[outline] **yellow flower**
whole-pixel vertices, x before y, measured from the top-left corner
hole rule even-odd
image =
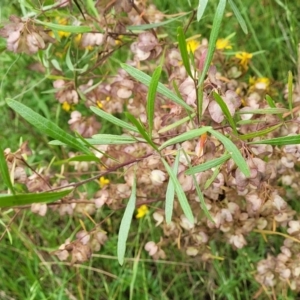
[[[197,48],[199,47],[200,43],[200,42],[193,39],[188,41],[187,42],[187,48],[188,52],[190,52],[194,53]]]
[[[111,181],[103,176],[101,176],[99,180],[100,187],[103,188],[104,186],[109,184],[110,182]]]
[[[141,205],[137,210],[136,218],[138,218],[136,219],[142,218],[147,214],[149,210],[147,206],[145,205]]]
[[[67,112],[69,112],[71,110],[71,106],[66,100],[64,103],[63,101],[62,108],[62,109],[66,111]]]
[[[267,90],[269,89],[270,85],[270,79],[266,77],[261,77],[257,78],[253,77],[250,77],[249,81],[250,89]]]
[[[228,49],[232,49],[232,46],[229,39],[225,38],[220,38],[222,39],[218,39],[216,43],[216,49],[219,50]]]
[[[239,63],[245,71],[246,70],[248,69],[248,65],[250,61],[253,56],[251,53],[244,52],[240,52],[236,54],[235,57],[240,60]]]
[[[79,45],[80,42],[82,37],[82,34],[77,34],[74,38],[74,43],[77,45]]]

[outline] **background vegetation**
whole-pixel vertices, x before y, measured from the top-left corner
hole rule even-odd
[[[143,218],[133,220],[127,246],[125,264],[120,267],[116,256],[117,234],[123,212],[119,211],[105,220],[103,227],[108,233],[110,237],[99,253],[94,254],[89,262],[79,265],[71,266],[48,254],[53,251],[68,237],[73,236],[81,228],[79,216],[62,217],[49,211],[44,218],[34,214],[29,210],[22,210],[15,220],[12,220],[13,209],[1,211],[2,239],[0,245],[0,274],[1,278],[0,299],[171,299],[269,299],[254,278],[256,270],[255,263],[264,258],[268,249],[277,254],[282,237],[269,237],[270,243],[266,243],[261,235],[251,234],[255,246],[235,251],[229,246],[215,242],[210,245],[216,257],[226,258],[221,260],[215,259],[210,267],[183,253],[174,245],[165,250],[167,259],[154,261],[143,250],[144,243],[150,239],[157,240],[159,233],[150,213]],[[249,29],[248,36],[243,33],[229,8],[226,11],[220,33],[221,38],[236,33],[232,40],[237,50],[260,53],[253,59],[248,75],[270,78],[274,88],[279,91],[275,101],[286,105],[283,94],[289,70],[297,75],[298,67],[298,50],[300,15],[294,12],[300,11],[300,4],[296,1],[264,0],[266,1],[236,0]],[[34,165],[42,165],[44,161],[50,161],[53,156],[62,156],[60,148],[48,145],[49,139],[16,115],[6,104],[5,99],[20,95],[30,87],[31,91],[27,95],[26,104],[69,131],[67,124],[68,116],[58,106],[53,94],[40,92],[53,89],[51,82],[46,80],[41,82],[41,74],[33,72],[27,66],[33,61],[32,57],[7,52],[5,39],[0,39],[0,71],[1,145],[3,149],[8,147],[16,151],[22,141],[29,141],[30,148],[35,150],[28,163]],[[199,34],[208,38],[217,4],[210,2],[201,23],[193,22],[188,31],[187,36]],[[199,4],[195,1],[168,1],[152,1],[159,10],[167,14],[189,11]],[[5,22],[12,13],[21,16],[26,8],[26,3],[39,1],[10,1],[2,0],[0,5],[1,9],[1,22]],[[187,19],[164,26],[164,30],[175,39],[177,27],[186,24]],[[298,296],[289,291],[286,295],[276,295],[278,299],[298,299]],[[126,62],[127,52],[116,53],[116,58]],[[65,14],[79,13],[74,5],[71,11],[65,10]],[[94,219],[99,220],[108,212],[102,211]],[[109,125],[104,124],[101,131],[109,132]],[[118,70],[113,58],[110,63],[112,68]],[[88,229],[92,224],[85,220],[85,225]],[[299,213],[298,201],[293,204]],[[4,186],[0,184],[0,190],[4,190]]]

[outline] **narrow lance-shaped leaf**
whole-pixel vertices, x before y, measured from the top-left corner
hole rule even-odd
[[[227,161],[231,156],[230,154],[225,154],[220,157],[206,162],[196,166],[192,167],[185,171],[185,174],[190,175],[202,172],[216,167]]]
[[[216,43],[221,25],[226,5],[226,0],[220,0],[214,17],[213,24],[209,40],[209,45],[207,55],[204,66],[199,79],[199,87],[203,82],[210,65],[212,60],[215,48]]]
[[[129,65],[125,64],[122,63],[121,66],[125,71],[140,82],[144,84],[148,87],[149,87],[151,79],[151,77],[143,72]],[[191,107],[187,104],[170,90],[161,83],[159,83],[158,86],[157,91],[171,100],[175,103],[181,106],[187,110],[193,112],[193,108]]]
[[[171,145],[189,140],[200,136],[208,131],[208,130],[212,128],[209,126],[205,126],[200,128],[191,130],[175,137],[170,139],[164,143],[159,147],[159,150],[161,150]]]
[[[122,219],[121,222],[119,231],[118,236],[117,253],[118,261],[120,265],[123,265],[124,261],[125,254],[126,248],[126,244],[129,232],[132,219],[135,208],[136,202],[136,178],[134,178],[131,194]]]
[[[238,8],[233,1],[234,0],[228,0],[233,12],[234,13],[236,18],[242,29],[245,34],[248,34],[248,31],[246,23],[240,12]]]
[[[96,107],[90,107],[91,110],[96,114],[102,118],[112,123],[113,124],[128,130],[131,131],[139,133],[137,132],[139,132],[137,128],[113,116],[113,115],[106,112]]]
[[[269,133],[273,131],[282,126],[282,124],[280,124],[273,126],[259,131],[255,131],[247,134],[241,135],[238,137],[242,140],[244,140],[251,139],[257,137],[264,136]]]
[[[11,180],[9,172],[6,161],[4,154],[4,152],[2,147],[0,144],[0,172],[2,176],[3,181],[13,194],[15,194],[15,193]]]
[[[227,119],[233,131],[236,135],[238,135],[237,128],[236,130],[236,125],[232,117],[226,104],[219,94],[215,92],[213,92],[213,94],[214,98],[220,107],[222,111]]]
[[[166,159],[161,158],[167,172],[171,178],[171,179],[173,182],[175,189],[176,194],[181,207],[187,219],[192,223],[194,223],[194,217],[191,208],[189,204],[186,196],[182,188],[182,187],[177,178],[177,176],[165,160]]]
[[[26,194],[8,195],[0,195],[0,207],[2,208],[6,207],[17,206],[26,205],[34,203],[47,203],[56,201],[64,197],[69,194],[72,190],[73,189],[68,189],[70,190],[65,190],[57,192],[53,192],[31,193]]]
[[[91,154],[88,148],[87,148],[80,142],[74,137],[67,133],[54,123],[41,116],[25,105],[17,101],[11,99],[7,100],[7,104],[15,111],[19,114],[28,122],[39,130],[43,133],[68,145],[87,154]]]
[[[188,54],[188,50],[190,50],[191,49],[187,49],[187,45],[184,33],[182,27],[178,27],[177,32],[177,37],[179,48],[181,55],[183,64],[186,70],[188,75],[192,78],[193,78],[191,71],[190,63]]]
[[[130,121],[135,125],[139,132],[142,136],[148,143],[151,146],[156,150],[158,150],[157,146],[156,146],[148,135],[146,130],[142,124],[132,115],[128,113],[126,113],[127,116]]]
[[[173,212],[173,208],[175,192],[175,188],[174,183],[171,177],[169,177],[169,180],[166,193],[165,212],[166,223],[168,224],[171,223],[172,216]],[[178,174],[178,170],[180,154],[180,151],[178,151],[175,159],[172,171],[176,175]]]
[[[292,136],[287,136],[270,139],[262,140],[260,141],[250,142],[247,144],[267,144],[277,146],[292,145],[296,144],[300,144],[300,135],[294,135]]]
[[[232,158],[236,164],[240,169],[243,174],[247,177],[251,176],[250,175],[250,171],[249,167],[246,162],[239,150],[236,146],[232,141],[222,134],[212,129],[208,129],[208,133],[209,132],[217,138],[218,140],[222,142],[227,151],[231,154]]]
[[[205,11],[206,7],[208,3],[208,0],[199,0],[199,2],[197,12],[197,21],[199,22],[203,15]]]
[[[201,191],[197,180],[195,174],[192,174],[193,182],[196,189],[196,192],[201,204],[201,208],[203,209],[205,215],[210,221],[214,223],[214,221],[210,214],[206,205],[202,191]],[[188,163],[190,169],[192,167],[188,157],[185,151],[183,149],[183,152],[185,156]]]
[[[159,80],[161,74],[162,68],[160,65],[154,72],[151,79],[148,92],[147,99],[147,106],[146,108],[147,112],[148,124],[149,130],[149,134],[150,138],[152,137],[152,133],[154,116],[154,112],[156,93]]]
[[[45,22],[35,19],[35,22],[49,28],[53,30],[61,31],[73,33],[80,33],[91,32],[92,30],[90,27],[86,26],[78,26],[62,25],[53,23]]]

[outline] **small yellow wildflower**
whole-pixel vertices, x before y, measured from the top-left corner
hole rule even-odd
[[[216,43],[216,48],[217,50],[232,49],[232,46],[229,39],[225,38],[220,38],[222,39],[218,39]]]
[[[149,210],[147,206],[148,205],[141,205],[137,210],[136,218],[138,218],[136,219],[142,218],[147,214]]]
[[[104,186],[109,184],[110,182],[111,181],[103,176],[101,176],[99,180],[100,187],[103,188]]]
[[[122,40],[123,36],[124,35],[120,35],[119,34],[118,39],[115,40],[115,45],[118,46],[123,44]]]
[[[74,43],[77,45],[79,45],[80,42],[82,37],[82,34],[77,34],[74,38]]]
[[[63,101],[62,108],[62,109],[66,111],[67,112],[69,112],[71,110],[71,106],[66,100],[64,103]]]
[[[248,65],[250,61],[253,56],[251,53],[244,52],[240,52],[236,54],[235,57],[240,60],[239,63],[245,71],[246,70],[248,69]]]
[[[257,78],[253,77],[250,77],[249,81],[250,89],[267,90],[270,86],[270,79],[266,77],[261,77]]]
[[[96,102],[97,106],[101,109],[103,108],[103,103],[102,105],[101,101],[97,100]]]
[[[199,46],[200,44],[200,42],[196,40],[192,39],[192,40],[187,41],[187,48],[188,52],[190,52],[194,53]]]

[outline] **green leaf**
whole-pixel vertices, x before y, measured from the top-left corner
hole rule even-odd
[[[214,223],[215,223],[213,219],[210,214],[205,202],[203,195],[203,194],[200,189],[200,187],[196,178],[195,174],[191,174],[193,179],[194,185],[196,189],[196,192],[200,201],[201,205],[202,210],[203,208],[204,213],[209,220]],[[190,169],[192,168],[191,164],[185,151],[183,149],[183,152],[185,156],[188,163]]]
[[[207,54],[204,66],[199,79],[199,82],[198,86],[202,85],[203,82],[207,72],[211,64],[211,63],[215,49],[216,43],[221,25],[226,5],[226,0],[220,0],[214,17],[212,28],[209,40],[209,45]]]
[[[166,193],[165,210],[165,215],[166,223],[169,224],[171,223],[173,211],[174,198],[175,194],[175,188],[174,183],[171,177],[169,177],[169,180]],[[174,162],[173,168],[172,170],[174,174],[178,174],[178,170],[180,154],[180,151],[178,151]]]
[[[252,139],[253,138],[263,136],[273,131],[282,126],[282,124],[279,124],[274,126],[258,131],[252,132],[248,134],[241,135],[238,137],[242,140]]]
[[[192,223],[194,223],[194,217],[192,211],[182,187],[177,178],[177,173],[174,172],[165,160],[166,159],[161,158],[167,172],[171,178],[171,179],[173,182],[176,194],[181,207],[187,219]]]
[[[189,121],[190,119],[195,117],[197,115],[195,113],[191,114],[191,115],[177,121],[171,124],[164,127],[157,132],[160,133],[160,134],[166,132],[183,124]]]
[[[125,71],[140,82],[144,84],[148,87],[149,87],[151,81],[151,77],[145,73],[129,65],[125,64],[122,63],[121,66]],[[193,108],[191,107],[187,104],[170,90],[161,83],[158,83],[158,86],[157,91],[171,100],[175,103],[181,106],[187,110],[193,112]]]
[[[267,96],[265,97],[267,101],[269,106],[272,108],[276,108],[276,106],[274,101],[269,95],[265,95]]]
[[[223,113],[227,119],[234,133],[234,134],[238,135],[237,128],[236,130],[236,125],[230,113],[226,103],[224,101],[218,93],[214,92],[213,93],[214,98],[220,107]]]
[[[190,175],[198,173],[211,169],[220,165],[227,161],[227,160],[231,158],[231,155],[229,154],[224,154],[224,155],[220,157],[206,162],[196,166],[192,167],[185,171],[186,176],[187,175]]]
[[[123,265],[124,261],[125,254],[126,248],[126,244],[132,219],[135,208],[136,202],[136,178],[134,178],[134,180],[130,197],[123,216],[121,222],[119,231],[118,236],[117,253],[118,261],[120,265]]]
[[[293,103],[293,75],[291,71],[289,71],[288,74],[288,99],[289,109],[292,113]]]
[[[199,2],[197,12],[197,21],[199,22],[203,15],[205,11],[206,7],[208,3],[208,0],[199,0]]]
[[[3,181],[12,193],[15,194],[15,193],[11,180],[9,172],[6,161],[4,154],[4,151],[0,143],[0,172],[2,176]]]
[[[56,201],[64,197],[69,194],[72,190],[73,189],[68,189],[70,190],[66,190],[57,192],[53,192],[31,193],[25,194],[9,195],[5,195],[1,194],[0,197],[0,206],[1,208],[14,206],[26,205],[34,203],[47,203]]]
[[[239,10],[233,1],[234,0],[228,0],[233,12],[234,13],[236,18],[242,29],[245,34],[248,34],[248,31],[246,23]]]
[[[149,131],[149,135],[150,139],[152,137],[152,133],[154,116],[154,110],[156,94],[157,89],[161,73],[162,69],[162,66],[158,66],[160,67],[156,68],[152,76],[149,87],[147,98],[147,106],[146,106],[148,122]]]
[[[74,67],[70,56],[71,47],[69,46],[67,51],[66,58],[66,64],[69,69],[69,70],[74,71]]]
[[[300,135],[295,135],[291,136],[287,136],[270,139],[258,141],[246,143],[249,144],[265,144],[277,146],[292,145],[296,144],[300,144]]]
[[[67,133],[54,123],[41,116],[25,105],[17,101],[11,99],[7,101],[8,106],[23,117],[24,119],[43,133],[68,145],[87,154],[91,154],[90,153],[89,149],[84,146],[84,145],[71,135]]]
[[[220,141],[222,142],[227,151],[231,154],[232,158],[236,164],[240,169],[243,174],[247,177],[251,176],[250,175],[250,171],[248,166],[242,155],[239,150],[232,141],[222,134],[212,129],[208,129],[208,131]]]
[[[145,142],[145,140],[129,136],[121,135],[99,134],[97,134],[92,137],[93,138],[85,139],[89,144],[94,145],[118,145],[135,143],[139,141]],[[49,142],[50,145],[67,145],[57,140],[54,140]],[[79,138],[78,141],[80,141]]]
[[[183,64],[186,70],[188,75],[192,78],[193,78],[191,71],[190,62],[189,58],[188,53],[187,45],[184,33],[182,27],[178,27],[177,32],[177,37],[179,48],[181,55]]]
[[[82,33],[91,32],[92,30],[90,27],[86,26],[78,26],[62,25],[53,23],[45,22],[35,19],[35,23],[37,23],[49,28],[53,30],[68,32],[73,33]]]
[[[130,121],[135,125],[139,132],[142,136],[148,143],[150,145],[156,150],[158,150],[157,146],[156,146],[148,135],[146,130],[143,125],[142,125],[140,121],[139,121],[132,115],[128,113],[126,113],[127,116],[129,120]]]
[[[159,27],[164,26],[181,18],[184,16],[185,16],[191,12],[187,12],[189,13],[186,13],[177,17],[161,22],[149,24],[145,24],[132,26],[126,26],[127,30],[134,31],[142,31],[151,29]]]
[[[290,110],[283,108],[266,108],[264,109],[254,109],[242,110],[235,112],[238,114],[280,114],[288,112]]]
[[[128,130],[131,131],[139,133],[137,132],[139,132],[137,128],[113,116],[113,115],[106,112],[96,107],[90,107],[91,110],[96,114],[102,118],[112,123],[113,124]]]
[[[209,126],[205,126],[200,128],[191,130],[180,135],[170,139],[164,143],[159,147],[159,150],[161,150],[171,145],[182,142],[192,139],[196,137],[200,137],[201,135],[205,133],[211,129],[211,127]]]

